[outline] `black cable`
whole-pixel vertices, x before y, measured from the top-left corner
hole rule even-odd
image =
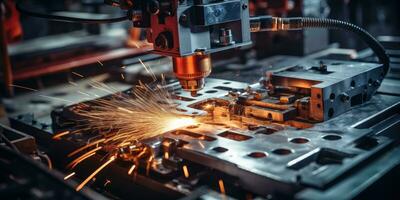
[[[383,64],[384,74],[386,76],[390,69],[390,59],[385,50],[383,46],[371,35],[367,31],[362,28],[350,23],[338,20],[333,19],[319,18],[307,18],[299,17],[287,18],[283,18],[267,16],[259,16],[257,17],[252,17],[250,20],[250,27],[252,32],[268,31],[291,30],[299,30],[307,28],[317,28],[340,29],[354,33],[358,36],[371,48],[378,58],[380,63]]]
[[[112,23],[125,21],[130,19],[129,15],[114,18],[100,19],[90,19],[73,17],[58,15],[50,15],[48,14],[35,12],[22,7],[20,4],[16,3],[16,8],[20,13],[28,15],[34,17],[42,18],[54,21],[68,22],[73,23],[95,24],[97,24]]]
[[[340,29],[352,32],[358,36],[371,48],[378,58],[380,63],[383,64],[384,73],[385,75],[389,72],[390,68],[390,59],[386,52],[385,48],[370,34],[367,31],[360,27],[350,23],[338,20],[333,19],[317,18],[301,18],[302,28],[323,28],[336,29]]]

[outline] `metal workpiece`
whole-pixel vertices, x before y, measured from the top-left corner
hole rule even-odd
[[[344,113],[352,107],[359,105],[369,100],[379,87],[384,75],[383,69],[382,65],[376,64],[362,63],[342,62],[328,61],[322,65],[325,65],[327,70],[321,71],[320,68],[321,63],[314,62],[308,63],[300,63],[296,66],[280,72],[273,73],[270,78],[272,86],[280,86],[296,90],[310,97],[310,118],[319,121],[326,120]]]
[[[327,60],[322,63],[319,61],[303,61],[291,66],[266,74],[267,80],[263,82],[261,86],[256,84],[249,88],[245,87],[239,88],[228,85],[216,86],[216,89],[223,89],[230,91],[228,97],[224,97],[226,101],[235,103],[231,108],[226,107],[224,112],[238,114],[243,118],[252,118],[284,122],[303,119],[299,121],[320,122],[325,121],[340,115],[354,107],[361,105],[368,101],[377,90],[383,78],[383,69],[381,64],[348,62],[342,61],[331,61]],[[208,90],[201,94],[210,95]],[[219,90],[213,89],[217,94]],[[300,127],[306,124],[301,123]],[[320,70],[322,65],[324,70]]]
[[[305,186],[310,186],[316,190],[325,189],[337,181],[345,173],[360,165],[370,158],[378,155],[390,146],[392,141],[384,137],[370,137],[379,130],[353,128],[347,128],[359,120],[363,119],[369,114],[356,116],[362,110],[370,106],[354,106],[340,117],[331,119],[322,123],[311,122],[305,127],[296,126],[296,120],[281,121],[274,118],[270,119],[257,116],[245,116],[237,117],[244,113],[235,113],[230,109],[233,98],[237,98],[247,92],[246,97],[260,100],[258,93],[264,93],[261,89],[257,92],[257,85],[251,85],[252,90],[247,86],[234,82],[227,82],[223,80],[207,79],[211,81],[206,86],[200,96],[178,101],[182,103],[179,108],[187,113],[200,113],[193,108],[211,113],[207,119],[213,121],[215,125],[201,124],[170,132],[163,136],[175,144],[173,155],[223,172],[239,179],[238,183],[247,190],[262,195],[281,193],[294,194]],[[372,64],[364,64],[372,68],[362,68],[366,71],[380,66]],[[376,96],[371,106],[373,107],[382,101]],[[285,103],[293,102],[289,97],[280,100]],[[334,70],[329,67],[332,61],[324,61],[330,70]],[[265,107],[272,106],[272,103],[260,103]],[[245,99],[244,108],[249,107]],[[265,94],[261,99],[269,97]],[[274,186],[265,188],[265,185]],[[369,127],[374,125],[367,123]],[[304,118],[297,123],[303,122]],[[177,90],[178,95],[182,94]],[[351,63],[341,63],[346,65]],[[351,73],[347,73],[350,78]],[[228,91],[219,91],[223,89]],[[223,107],[227,107],[224,111]]]
[[[376,94],[368,102],[355,106],[338,116],[320,122],[310,119],[310,98],[307,91],[285,82],[272,88],[274,76],[291,78],[290,73],[293,67],[303,70],[305,80],[309,80],[315,72],[315,82],[327,74],[314,69],[322,67],[320,61],[308,60],[272,70],[272,75],[266,77],[267,82],[252,84],[220,79],[207,78],[203,90],[192,96],[181,89],[177,81],[166,86],[176,103],[176,109],[179,114],[196,117],[201,123],[169,131],[158,137],[142,141],[143,145],[151,149],[155,156],[155,160],[148,173],[142,169],[135,175],[136,181],[132,182],[132,177],[125,176],[130,167],[123,163],[132,158],[129,149],[120,149],[121,161],[111,165],[107,175],[113,180],[113,184],[119,183],[119,189],[135,191],[139,188],[143,195],[150,193],[175,198],[194,195],[199,188],[215,186],[222,179],[228,191],[241,190],[254,195],[293,198],[298,196],[310,198],[317,193],[323,196],[325,192],[341,186],[342,180],[350,181],[353,177],[346,174],[359,172],[377,158],[382,159],[381,155],[389,153],[393,142],[391,127],[395,127],[398,121],[385,119],[395,119],[396,107],[391,107],[399,98]],[[21,115],[11,119],[12,125],[41,138],[41,144],[49,142],[54,131],[66,128],[71,120],[84,120],[72,114],[71,109],[82,104],[74,104],[52,112],[53,129],[42,129],[40,125],[45,118],[36,118],[31,115]],[[330,77],[325,84],[334,84],[333,71],[340,74],[339,65],[353,65],[354,71],[365,72],[379,68],[379,64],[333,61],[323,60]],[[52,146],[54,155],[62,155],[93,139],[77,134]],[[90,166],[97,165],[106,151],[83,164],[89,172],[93,170]],[[182,169],[185,165],[190,172],[189,179],[183,176]],[[353,75],[349,72],[346,76],[342,76],[340,82]],[[64,148],[58,148],[63,142],[67,142]],[[279,114],[288,118],[278,118]],[[122,93],[129,95],[128,90]],[[340,97],[334,101],[342,101]],[[101,183],[103,179],[95,181]]]

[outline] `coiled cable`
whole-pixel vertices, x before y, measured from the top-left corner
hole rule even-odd
[[[360,27],[350,23],[338,20],[333,19],[319,18],[295,17],[291,18],[281,18],[269,16],[259,16],[257,17],[252,17],[250,20],[250,28],[252,32],[268,31],[293,30],[300,30],[308,28],[320,28],[335,29],[339,29],[354,33],[362,39],[372,50],[376,55],[380,63],[383,64],[384,75],[386,76],[390,69],[390,59],[386,52],[385,48],[370,34],[367,31]]]

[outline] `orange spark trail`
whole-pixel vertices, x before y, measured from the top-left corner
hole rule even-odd
[[[68,175],[64,177],[64,180],[66,180],[70,178],[75,175],[75,172],[73,172]]]
[[[88,148],[96,145],[106,140],[103,138],[101,139],[100,139],[96,141],[90,143],[84,146],[79,148],[72,152],[67,155],[69,157],[73,156],[82,151]]]
[[[134,163],[129,170],[128,173],[128,175],[131,175],[134,170],[136,166]]]
[[[78,164],[87,159],[95,155],[97,153],[95,152],[88,152],[88,153],[81,156],[76,159],[69,164],[68,163],[67,167],[72,169],[76,167]]]
[[[80,191],[86,184],[102,170],[115,160],[116,158],[115,156],[111,156],[109,160],[102,165],[97,169],[88,177],[79,185],[77,186],[76,191]]]
[[[84,76],[76,72],[70,72],[73,74],[79,77],[84,78]]]
[[[225,190],[224,183],[222,179],[221,178],[218,182],[220,190],[220,193],[224,195],[225,195]]]
[[[189,177],[189,173],[188,169],[186,165],[184,165],[183,168],[183,170],[185,178],[188,178]]]
[[[56,140],[61,139],[61,137],[69,134],[70,134],[70,131],[63,131],[63,132],[55,134],[53,137],[53,139],[58,139]]]

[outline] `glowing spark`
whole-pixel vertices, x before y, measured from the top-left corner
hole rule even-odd
[[[120,143],[118,146],[118,147],[122,147],[127,146],[131,144],[131,142],[122,142],[124,143]]]
[[[99,66],[104,66],[102,62],[99,60],[96,61],[101,65]]]
[[[130,41],[136,48],[140,48],[140,47],[138,43],[139,42],[134,41]]]
[[[61,138],[63,136],[70,134],[70,131],[66,130],[68,131],[64,131],[60,133],[57,133],[54,137],[53,135],[53,139],[57,140]]]
[[[24,89],[32,91],[37,92],[38,90],[31,88],[23,86],[11,84],[8,86],[12,87]]]
[[[121,107],[117,107],[117,109],[128,113],[132,114],[135,113],[127,109]]]
[[[150,167],[153,161],[154,157],[154,155],[151,155],[148,160],[149,161],[147,161],[146,172],[147,177],[149,175]]]
[[[74,82],[70,81],[68,81],[68,83],[76,87],[78,86],[78,84]]]
[[[169,152],[165,152],[164,154],[164,158],[167,159],[169,159]]]
[[[68,167],[72,169],[75,168],[78,164],[87,159],[91,157],[96,154],[96,152],[94,152],[98,150],[101,148],[97,149],[95,149],[95,151],[93,151],[91,151],[81,156],[74,160],[69,164],[68,164],[67,168]]]
[[[129,170],[128,173],[128,175],[131,175],[134,170],[136,167],[136,166],[134,163]]]
[[[143,61],[139,58],[140,59],[138,59],[141,64],[147,72],[148,73],[152,76],[153,80],[156,81],[157,79],[154,73],[151,68],[146,66]]]
[[[87,133],[91,135],[94,131],[98,133],[95,140],[86,142],[88,143],[67,155],[70,157],[78,154],[79,156],[68,165],[73,168],[83,161],[96,154],[101,149],[114,156],[101,166],[82,182],[76,189],[80,190],[104,168],[116,159],[122,159],[133,163],[132,167],[128,171],[128,175],[132,173],[138,168],[139,160],[146,160],[146,173],[148,175],[154,160],[154,153],[152,149],[140,143],[141,140],[158,136],[164,133],[187,126],[198,124],[197,119],[177,113],[174,100],[168,91],[164,86],[165,82],[164,76],[162,76],[162,85],[157,85],[153,82],[151,86],[141,83],[132,89],[131,95],[119,92],[114,88],[98,81],[92,81],[89,83],[92,87],[112,95],[106,98],[102,98],[78,105],[72,110],[85,120],[77,121],[77,130],[73,132],[83,134]],[[155,76],[151,69],[145,66],[143,62],[139,60],[148,73],[156,80]],[[185,165],[184,170],[185,176],[189,177],[189,171]],[[164,156],[169,159],[168,151]]]
[[[84,76],[76,72],[70,72],[73,74],[79,77],[84,78]]]
[[[85,109],[79,109],[75,110],[76,114],[81,115],[87,122],[87,128],[94,130],[110,130],[110,126],[118,130],[114,136],[105,141],[106,145],[110,142],[115,142],[117,146],[121,143],[130,142],[134,145],[139,140],[152,137],[157,136],[169,131],[198,123],[193,117],[178,115],[175,109],[173,100],[169,93],[160,86],[153,89],[146,85],[139,85],[133,91],[134,98],[121,95],[108,99],[98,99],[93,102],[89,110]]]
[[[90,143],[84,146],[79,148],[72,152],[68,154],[68,158],[69,157],[73,156],[82,151],[90,147],[97,145],[97,144],[102,142],[106,140],[103,138],[101,139],[100,139],[96,141]]]
[[[189,173],[188,169],[186,165],[183,165],[183,170],[185,178],[188,178],[190,174]]]
[[[222,179],[221,178],[218,182],[220,191],[221,194],[225,195],[225,190],[224,183]]]
[[[64,177],[64,180],[66,180],[70,178],[75,175],[75,172],[73,172]]]
[[[107,179],[103,186],[104,187],[108,186],[107,185],[111,183],[111,181]]]
[[[197,123],[198,122],[194,119],[189,117],[183,117],[181,118],[175,118],[167,119],[168,121],[169,122],[165,124],[165,132],[180,128],[192,125]]]
[[[79,157],[82,158],[78,161],[77,161],[70,166],[72,167],[66,166],[72,169],[74,168],[79,164],[85,160],[95,155],[96,154],[94,151],[93,153],[86,155],[83,157]]]
[[[79,185],[77,186],[76,191],[80,191],[86,184],[102,170],[115,160],[116,158],[115,156],[111,156],[109,160],[102,165],[97,169],[89,176]]]
[[[77,93],[87,96],[89,96],[89,97],[91,96],[87,93],[81,91],[77,91]]]
[[[199,144],[202,149],[206,148],[205,147],[202,143],[201,141],[198,141]]]

